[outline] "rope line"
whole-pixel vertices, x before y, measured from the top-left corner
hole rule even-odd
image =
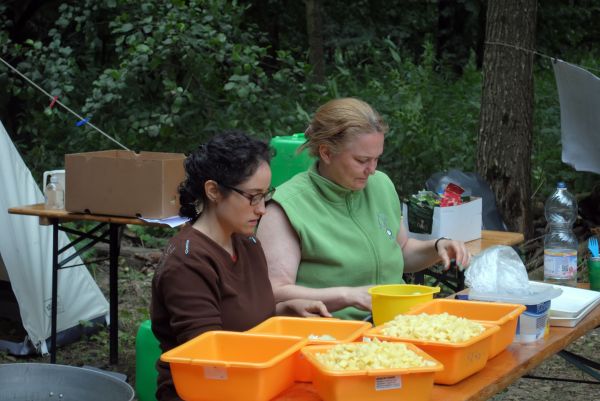
[[[87,125],[94,129],[118,145],[125,150],[129,151],[131,150],[106,133],[89,121],[89,118],[84,118],[67,106],[65,105],[56,98],[34,82],[6,61],[0,56],[0,61],[4,64],[10,69],[21,77],[37,89],[46,95],[53,103],[58,105],[62,107],[77,118],[82,124],[80,125]]]
[[[564,61],[559,59],[555,57],[549,56],[543,53],[539,52],[535,50],[525,48],[518,46],[505,43],[501,42],[490,42],[486,41],[485,44],[502,46],[518,50],[537,55],[550,60],[555,63],[557,60]],[[582,66],[571,63],[568,63],[575,65],[579,67],[587,70],[596,71],[600,72],[600,69],[586,66]]]
[[[131,150],[109,135],[88,120],[90,118],[85,118],[80,115],[64,104],[55,96],[53,96],[22,73],[2,58],[1,56],[0,61],[10,69],[49,98],[52,102],[52,107],[56,104],[63,108],[78,119],[78,126],[88,125],[89,126],[125,150],[129,151]],[[556,62],[558,59],[537,51],[514,45],[501,42],[496,42],[486,41],[485,44],[490,45],[502,46],[537,55],[539,56]],[[588,70],[600,72],[600,69],[584,66],[578,66]]]

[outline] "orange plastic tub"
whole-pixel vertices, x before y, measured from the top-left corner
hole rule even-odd
[[[312,366],[314,387],[323,401],[409,401],[430,401],[433,387],[434,373],[441,371],[443,367],[440,363],[412,344],[406,344],[409,349],[429,360],[435,362],[435,366],[419,368],[345,371],[332,370],[324,366],[316,359],[315,354],[328,351],[333,345],[306,346],[301,351]]]
[[[407,314],[418,314],[422,313],[433,314],[437,314],[446,313],[482,323],[494,324],[500,327],[499,331],[493,335],[490,341],[490,349],[488,358],[490,359],[497,355],[505,349],[513,342],[515,336],[518,318],[526,309],[525,305],[489,302],[456,300],[448,299],[435,299],[424,304],[418,305],[412,308]]]
[[[270,318],[248,331],[252,333],[284,335],[287,336],[300,336],[308,339],[308,345],[318,345],[344,343],[362,339],[361,335],[373,326],[368,322],[344,320],[329,318],[303,318],[276,316]],[[311,369],[303,354],[298,352],[295,369],[295,380],[301,382],[311,382]],[[314,338],[309,338],[309,336],[317,336],[319,337],[330,336],[334,339]]]
[[[480,323],[485,326],[485,331],[465,342],[454,343],[430,341],[399,337],[392,337],[381,334],[381,330],[386,326],[379,326],[369,330],[365,333],[365,337],[376,338],[382,341],[399,341],[413,344],[443,364],[444,368],[442,371],[436,373],[434,377],[434,382],[438,384],[445,384],[452,385],[477,372],[484,368],[487,362],[490,348],[491,337],[501,329],[498,326],[486,323]]]
[[[187,401],[268,401],[293,384],[294,378],[294,356],[308,341],[303,338],[220,331],[211,331],[203,334],[163,354],[161,360],[170,363],[174,383],[179,396]]]

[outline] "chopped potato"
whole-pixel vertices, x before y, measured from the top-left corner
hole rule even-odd
[[[381,334],[392,337],[408,338],[413,339],[454,343],[464,342],[481,334],[486,329],[480,324],[464,318],[445,313],[434,315],[423,313],[418,315],[398,315],[391,321],[385,323],[381,331]]]
[[[319,362],[329,369],[348,371],[354,370],[393,369],[425,367],[435,366],[435,362],[426,359],[411,350],[403,343],[397,343],[376,340],[360,343],[348,343],[335,345],[326,352],[316,354],[315,356]]]
[[[336,339],[335,337],[328,334],[316,335],[318,334],[309,334],[308,337],[309,340],[313,340],[330,341],[335,341]]]

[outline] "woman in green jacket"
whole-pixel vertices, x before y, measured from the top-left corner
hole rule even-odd
[[[362,319],[369,315],[371,308],[371,298],[367,291],[370,286],[377,284],[402,283],[402,273],[422,270],[440,261],[449,268],[451,258],[463,266],[468,266],[471,256],[462,242],[443,238],[429,241],[421,241],[409,238],[401,220],[401,205],[393,184],[387,175],[375,169],[384,148],[384,135],[388,128],[378,113],[363,101],[352,98],[331,100],[319,108],[305,133],[307,141],[304,145],[318,161],[307,171],[299,174],[278,187],[272,202],[267,207],[268,213],[262,218],[257,234],[263,245],[275,298],[279,301],[297,298],[320,300],[338,317],[349,319]]]

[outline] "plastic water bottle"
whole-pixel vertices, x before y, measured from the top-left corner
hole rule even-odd
[[[64,190],[58,181],[57,175],[50,176],[50,181],[45,188],[44,194],[45,196],[45,202],[46,208],[51,209],[64,209]]]
[[[555,191],[546,201],[545,206],[545,215],[547,223],[547,232],[544,239],[544,281],[550,283],[562,285],[575,286],[577,282],[577,258],[578,242],[572,228],[577,216],[578,211],[576,198],[572,194],[568,192],[565,182],[559,182]]]

